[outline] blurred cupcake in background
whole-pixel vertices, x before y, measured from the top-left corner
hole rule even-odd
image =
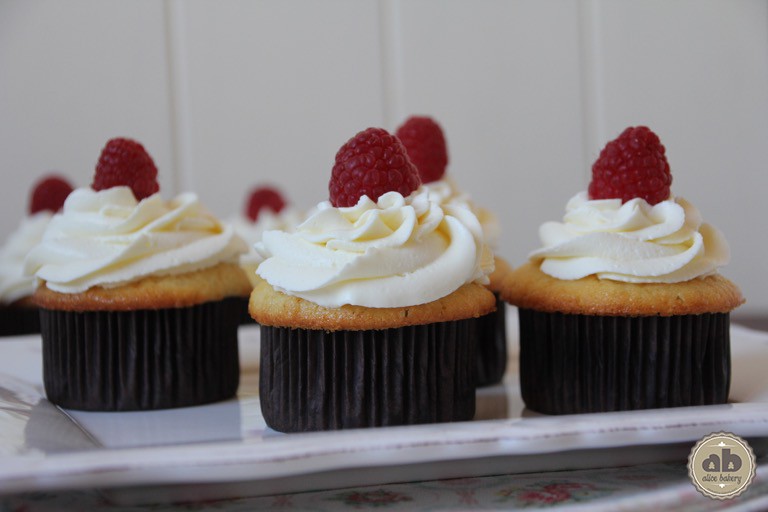
[[[486,245],[494,252],[495,268],[491,275],[488,287],[495,295],[497,300],[497,312],[482,319],[483,324],[478,342],[477,375],[477,386],[485,386],[499,383],[503,378],[507,364],[506,316],[505,305],[499,296],[501,283],[511,268],[497,253],[500,230],[497,216],[491,211],[475,204],[468,195],[460,189],[452,178],[445,173],[449,162],[446,140],[442,128],[433,118],[426,116],[411,116],[397,129],[396,134],[406,148],[409,158],[417,168],[424,187],[428,190],[431,199],[440,203],[455,202],[464,204],[470,208],[480,222]]]
[[[253,287],[259,281],[256,271],[263,258],[255,249],[254,245],[260,242],[265,231],[276,230],[291,232],[303,221],[303,214],[289,205],[284,196],[276,187],[268,185],[259,185],[252,188],[248,195],[244,207],[239,215],[234,216],[228,220],[236,232],[248,244],[248,252],[240,256],[240,265],[247,275]],[[240,325],[256,324],[248,310],[248,296],[242,300],[240,319]]]
[[[252,188],[248,195],[247,200],[240,215],[236,215],[228,220],[236,232],[249,245],[249,251],[240,258],[241,265],[248,275],[253,284],[257,281],[256,269],[263,259],[255,249],[254,245],[260,242],[265,231],[276,230],[291,232],[301,223],[304,217],[300,211],[292,208],[278,188],[268,185],[259,185]]]
[[[22,219],[18,227],[8,238],[0,251],[0,336],[40,333],[39,311],[30,299],[37,285],[33,276],[25,275],[23,270],[25,257],[41,240],[44,232],[52,216],[61,209],[66,198],[74,187],[63,177],[55,174],[50,174],[39,179],[33,188],[29,201],[29,214]]]
[[[498,248],[498,243],[500,235],[500,226],[497,216],[491,211],[474,203],[468,194],[464,192],[450,176],[446,174],[449,159],[446,140],[442,128],[433,118],[426,116],[411,116],[397,129],[396,134],[406,148],[409,157],[417,168],[423,185],[428,188],[433,198],[443,201],[461,201],[467,203],[471,207],[481,224],[486,243],[495,252]]]

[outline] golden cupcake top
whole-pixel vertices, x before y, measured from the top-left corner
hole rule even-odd
[[[496,301],[494,296],[486,287],[474,283],[466,284],[449,295],[428,303],[410,306],[387,308],[371,308],[362,306],[346,305],[339,307],[325,307],[310,301],[276,291],[270,284],[262,280],[253,289],[249,304],[249,313],[259,324],[271,326],[333,331],[342,330],[362,330],[383,329],[475,318],[494,312]]]
[[[494,261],[494,271],[489,276],[489,283],[488,288],[494,292],[500,292],[503,286],[504,281],[506,277],[512,270],[512,268],[506,260],[498,256],[495,256]]]
[[[501,288],[501,299],[521,308],[547,312],[607,316],[654,316],[691,315],[709,313],[727,313],[742,304],[744,299],[738,287],[720,274],[716,274],[679,283],[631,283],[601,279],[594,276],[588,276],[578,280],[563,280],[545,274],[535,263],[528,262],[510,271],[505,278]]]
[[[94,287],[77,294],[56,292],[48,288],[45,283],[38,287],[33,296],[34,303],[40,307],[48,309],[72,311],[127,311],[141,309],[157,309],[178,308],[219,301],[229,297],[248,297],[252,287],[243,269],[237,263],[221,263],[198,271],[175,275],[150,276],[127,283],[119,287]]]

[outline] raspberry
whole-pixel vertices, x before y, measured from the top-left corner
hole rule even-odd
[[[625,202],[634,198],[644,198],[649,204],[654,205],[669,198],[672,179],[668,162],[665,155],[665,149],[657,135],[645,126],[627,128],[619,137],[607,144],[592,167],[592,179],[588,190],[590,199],[605,199],[618,198]]]
[[[287,204],[281,194],[274,188],[267,186],[255,188],[251,191],[246,207],[246,215],[254,222],[258,221],[259,213],[263,208],[267,208],[271,210],[275,213],[279,213]]]
[[[380,128],[369,128],[358,133],[343,145],[337,152],[329,184],[330,200],[334,207],[347,207],[356,205],[360,198],[364,195],[375,201],[383,194],[394,190],[406,197],[422,184],[416,168],[410,160],[404,147],[397,137]]]
[[[429,117],[419,116],[411,116],[397,129],[396,134],[406,148],[409,157],[417,168],[423,183],[428,183],[438,180],[444,175],[448,162],[447,148],[443,132],[439,124]]]
[[[49,175],[37,181],[30,197],[29,208],[29,213],[34,214],[41,211],[47,210],[56,213],[61,209],[67,197],[73,188],[65,178],[57,175]]]
[[[97,191],[119,186],[129,186],[137,200],[141,200],[155,193],[160,189],[156,180],[157,176],[157,169],[152,159],[141,144],[133,140],[125,138],[113,138],[107,142],[101,153],[96,168],[96,172],[91,187]]]

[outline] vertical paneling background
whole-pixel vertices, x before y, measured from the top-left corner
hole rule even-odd
[[[673,191],[698,205],[706,220],[723,229],[732,245],[733,259],[724,272],[742,286],[749,300],[743,311],[768,314],[768,241],[763,234],[765,192],[768,187],[768,5],[765,0],[583,0],[540,1],[536,0],[261,0],[143,0],[116,2],[93,0],[3,0],[0,7],[0,237],[6,238],[25,213],[30,185],[45,171],[59,170],[80,186],[89,185],[97,156],[106,139],[122,134],[142,141],[158,163],[164,195],[195,189],[214,212],[225,218],[241,209],[248,187],[267,181],[281,187],[294,205],[305,209],[326,197],[329,173],[337,148],[360,129],[376,125],[393,130],[411,113],[433,114],[447,131],[451,161],[448,173],[478,201],[499,213],[503,230],[500,253],[516,265],[538,244],[537,226],[545,220],[560,219],[567,198],[586,187],[592,162],[605,142],[630,125],[649,124],[665,141],[674,176]]]

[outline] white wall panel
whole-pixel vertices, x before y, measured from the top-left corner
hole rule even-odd
[[[4,181],[0,187],[0,235],[3,240],[16,226],[26,212],[29,189],[39,176],[51,170],[61,171],[79,186],[90,184],[99,153],[108,138],[122,135],[134,137],[145,143],[160,169],[162,187],[169,188],[173,182],[171,155],[166,51],[163,4],[155,1],[103,2],[96,0],[76,0],[65,2],[42,0],[7,0],[0,3],[0,167]]]
[[[731,243],[732,261],[722,272],[741,286],[748,300],[742,311],[768,311],[768,272],[764,269],[768,256],[768,241],[763,234],[765,193],[768,188],[768,41],[768,2],[758,0],[712,1],[653,1],[605,0],[591,5],[599,51],[594,58],[599,60],[601,94],[597,127],[600,147],[630,125],[647,124],[660,136],[666,147],[673,175],[673,193],[685,197],[699,207],[706,221],[720,228]]]
[[[448,140],[450,162],[448,172],[478,203],[496,212],[500,219],[502,234],[499,252],[514,265],[520,264],[539,243],[537,232],[540,222],[561,218],[567,198],[586,186],[582,154],[581,88],[578,4],[574,1],[540,2],[535,0],[518,2],[486,0],[469,2],[436,0],[404,1],[397,5],[402,40],[400,101],[391,107],[395,126],[412,113],[432,115],[442,124]]]
[[[184,33],[174,36],[185,61],[181,75],[187,96],[181,99],[188,135],[182,146],[185,186],[198,191],[205,202],[218,214],[226,217],[241,210],[247,188],[263,182],[277,184],[288,196],[289,201],[299,207],[309,207],[328,197],[328,183],[336,151],[349,138],[362,129],[382,123],[382,99],[379,20],[376,1],[329,1],[290,0],[278,2],[229,1],[225,2],[194,1],[174,3]]]

